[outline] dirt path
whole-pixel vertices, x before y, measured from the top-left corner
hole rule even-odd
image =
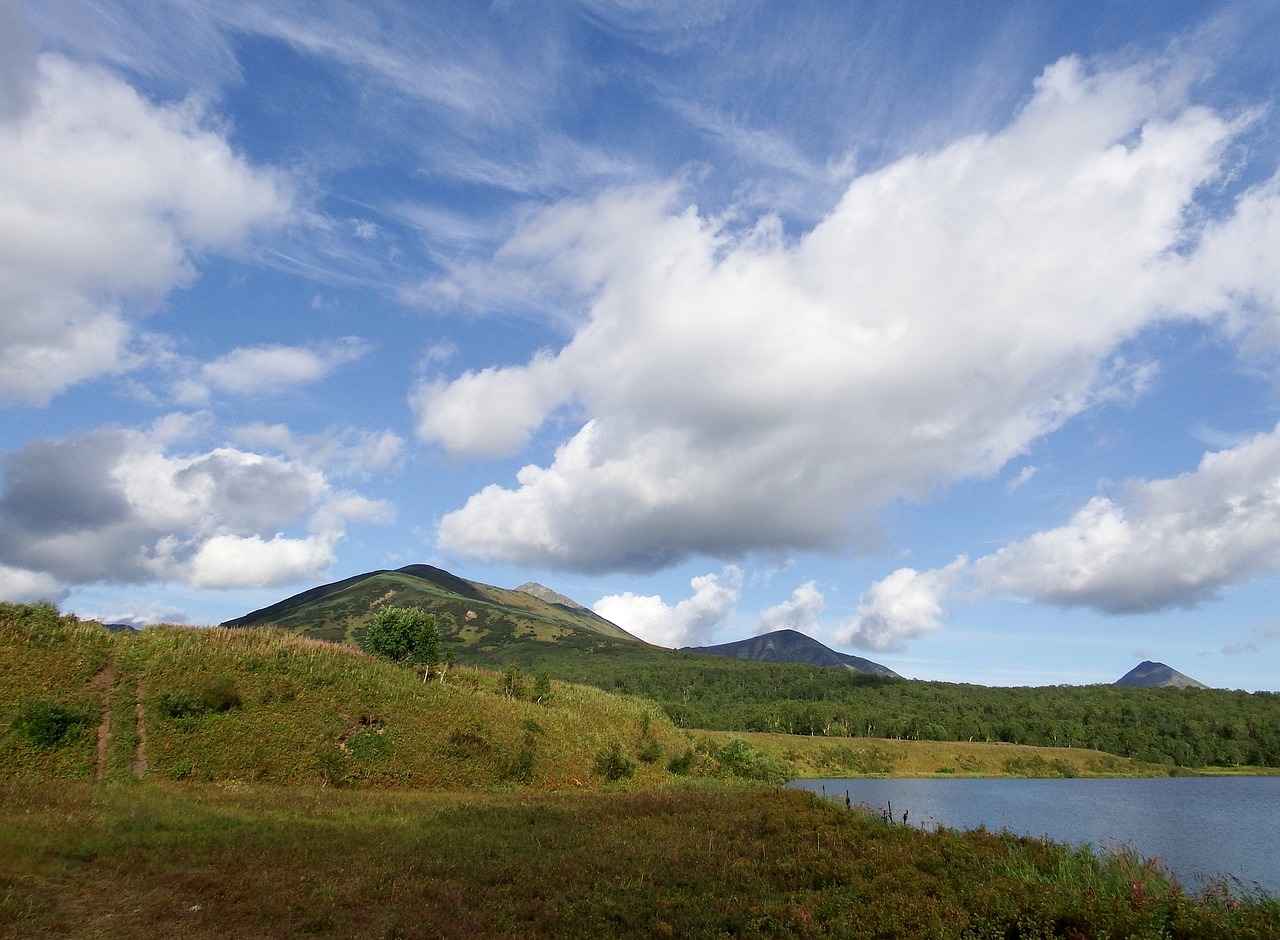
[[[132,769],[136,778],[142,779],[147,771],[146,745],[147,737],[144,708],[142,703],[143,691],[140,679],[136,687],[135,710],[137,744]]]
[[[93,678],[92,683],[100,688],[102,695],[102,717],[97,730],[96,751],[97,758],[95,779],[100,782],[105,779],[111,738],[112,713],[111,708],[111,693],[115,682],[116,674],[114,662],[114,654],[110,654],[105,668]]]

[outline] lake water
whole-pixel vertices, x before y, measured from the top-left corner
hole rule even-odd
[[[863,803],[882,813],[890,806],[898,823],[905,811],[912,826],[1004,830],[1070,844],[1090,843],[1102,849],[1125,844],[1146,858],[1157,857],[1189,889],[1201,887],[1207,879],[1221,874],[1238,878],[1247,887],[1259,886],[1272,894],[1280,894],[1280,777],[1197,777],[1142,779],[821,779],[795,781],[789,785],[844,800],[846,791],[854,804]]]

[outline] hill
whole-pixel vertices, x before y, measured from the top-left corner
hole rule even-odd
[[[783,629],[762,635],[728,643],[703,647],[688,647],[686,651],[760,662],[779,663],[798,663],[831,668],[845,669],[853,672],[897,678],[902,678],[890,669],[867,659],[837,652],[805,634],[789,629]]]
[[[0,605],[0,779],[144,777],[163,780],[260,782],[281,785],[402,787],[443,790],[530,786],[542,789],[593,788],[617,777],[650,784],[671,779],[668,763],[689,751],[690,741],[652,704],[586,687],[540,681],[538,690],[520,675],[455,667],[444,681],[422,682],[415,672],[342,645],[302,637],[273,628],[246,630],[160,626],[133,633],[111,633],[99,624],[61,616],[49,605]]]
[[[1145,661],[1135,667],[1114,683],[1114,685],[1144,688],[1168,687],[1175,688],[1193,688],[1208,689],[1208,686],[1177,671],[1162,663]]]
[[[586,608],[538,585],[525,585],[515,590],[469,581],[430,565],[411,565],[399,569],[373,571],[311,589],[222,624],[226,627],[275,626],[307,637],[356,645],[374,611],[381,605],[418,606],[435,614],[440,623],[444,648],[453,653],[458,662],[495,665],[523,659],[519,654],[524,647],[538,648],[550,644],[579,652],[620,647],[650,648],[642,641]]]

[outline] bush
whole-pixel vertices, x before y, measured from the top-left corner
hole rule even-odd
[[[660,759],[663,753],[662,748],[659,742],[652,738],[648,738],[643,742],[638,750],[637,755],[638,759],[645,763],[653,763]]]
[[[697,756],[693,748],[687,748],[682,754],[672,757],[667,764],[667,771],[675,775],[682,776],[688,776],[693,770],[696,764]]]
[[[597,753],[593,766],[593,772],[609,781],[614,782],[633,777],[636,767],[635,762],[622,753],[620,745],[615,741],[606,748]]]
[[[784,782],[789,775],[786,768],[780,761],[765,754],[754,747],[741,738],[733,737],[714,756],[719,763],[722,773],[741,778],[776,783]]]
[[[11,723],[11,728],[39,748],[56,749],[84,728],[91,721],[88,708],[67,705],[51,699],[38,699],[21,704]]]
[[[424,680],[438,667],[440,660],[440,631],[436,617],[416,607],[402,608],[383,606],[373,615],[360,642],[361,647],[371,654],[404,664],[424,666]]]
[[[228,676],[223,676],[211,681],[201,692],[185,691],[165,692],[160,695],[160,707],[162,714],[169,718],[180,719],[202,717],[211,713],[222,713],[242,707],[243,701],[239,693],[234,680]]]

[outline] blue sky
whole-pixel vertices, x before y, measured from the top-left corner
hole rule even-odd
[[[536,579],[664,646],[711,644],[789,626],[913,677],[1007,685],[1108,682],[1150,657],[1218,687],[1276,690],[1280,652],[1280,12],[1272,2],[927,4],[608,1],[465,3],[173,0],[0,3],[0,594],[116,621],[218,623],[324,581],[422,561],[502,587]]]

